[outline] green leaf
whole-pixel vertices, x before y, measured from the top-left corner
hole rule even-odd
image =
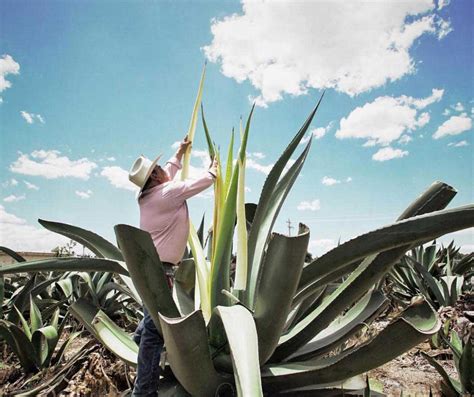
[[[285,324],[291,305],[291,299],[296,289],[303,266],[309,240],[309,229],[304,225],[300,225],[299,234],[293,238],[274,233],[271,238],[265,258],[262,266],[261,277],[256,297],[256,303],[254,316],[259,337],[259,354],[261,363],[265,363],[274,351]]]
[[[455,396],[462,394],[462,388],[461,383],[457,380],[450,377],[442,366],[433,358],[427,354],[421,351],[422,356],[435,368],[442,377],[451,394]]]
[[[197,123],[198,113],[201,103],[202,94],[204,81],[205,79],[206,65],[204,65],[200,81],[196,99],[194,105],[188,130],[187,134],[188,140],[192,143],[194,139],[195,132]],[[189,146],[185,153],[183,157],[183,164],[181,174],[181,179],[184,180],[188,178],[190,158],[191,152],[191,147]]]
[[[41,366],[45,366],[48,359],[52,354],[57,343],[58,339],[58,334],[56,329],[52,325],[48,325],[50,326],[42,327],[37,329],[33,332],[31,341],[34,347]]]
[[[324,94],[323,94],[318,103],[305,122],[273,167],[265,181],[249,235],[248,249],[249,261],[249,268],[247,284],[247,289],[244,300],[248,306],[253,308],[260,269],[264,251],[273,225],[285,198],[301,169],[302,164],[298,167],[292,166],[286,174],[286,181],[278,183],[281,175],[290,158],[308,129],[313,118],[320,104]],[[301,161],[304,162],[311,143],[311,138],[305,150]],[[279,199],[275,198],[276,193],[279,189]]]
[[[29,326],[26,320],[22,314],[17,308],[18,307],[14,306],[13,307],[17,314],[22,326],[24,332],[28,339],[31,341],[31,331]]]
[[[304,286],[316,279],[325,275],[330,270],[332,272],[356,261],[376,253],[408,245],[417,245],[451,232],[468,228],[474,226],[474,205],[467,205],[462,207],[434,212],[410,218],[359,236],[342,244],[315,260],[305,268],[300,281],[300,286]]]
[[[355,348],[342,352],[341,354],[318,360],[265,366],[262,372],[263,391],[270,392],[322,383],[336,382],[360,374],[384,364],[425,340],[431,335],[438,331],[440,324],[436,314],[425,301],[419,301],[408,308],[399,316],[394,319],[388,326],[372,339]]]
[[[127,225],[116,225],[114,229],[128,268],[134,284],[160,333],[158,314],[159,311],[171,317],[179,317],[179,312],[174,302],[169,289],[163,267],[153,242],[149,233],[134,227]]]
[[[376,291],[372,291],[368,293],[347,312],[343,315],[339,317],[309,342],[293,354],[287,358],[290,361],[305,361],[329,352],[365,327],[388,306],[389,302],[382,293]]]
[[[469,337],[464,347],[462,353],[461,357],[459,361],[459,373],[462,386],[463,392],[468,393],[474,393],[474,384],[473,386],[474,378],[474,366],[472,350],[472,343]]]
[[[106,314],[83,298],[80,298],[68,308],[69,310],[77,320],[81,322],[89,332],[99,340],[105,347],[119,358],[123,360],[130,365],[136,366],[137,362],[138,347],[131,337],[113,322]]]
[[[247,244],[248,240],[247,231],[247,225],[245,209],[245,161],[242,163],[239,158],[238,163],[239,171],[237,195],[237,249],[236,270],[234,288],[236,290],[244,290],[246,287],[248,264],[248,253]]]
[[[14,324],[6,320],[0,320],[0,334],[18,358],[23,369],[27,373],[36,372],[40,366],[32,344],[28,338],[22,330]]]
[[[88,258],[82,258],[58,257],[43,260],[31,261],[8,265],[0,266],[0,275],[27,272],[56,271],[104,271],[115,272],[121,274],[128,275],[126,268],[122,267],[118,262],[106,259]]]
[[[32,335],[35,331],[43,326],[42,316],[40,311],[37,306],[34,302],[32,297],[30,295],[30,315],[31,331]]]
[[[201,311],[196,311],[182,318],[168,318],[160,314],[161,327],[166,347],[168,361],[174,374],[180,383],[192,396],[199,397],[204,397],[213,396],[221,384],[225,383],[229,383],[230,379],[219,374],[215,369],[212,362],[208,345],[207,332],[203,316]]]
[[[102,237],[88,230],[75,226],[63,223],[49,221],[41,219],[37,220],[42,226],[51,231],[65,236],[73,240],[86,247],[100,258],[106,258],[123,261],[122,255],[119,249],[114,245]]]
[[[236,305],[229,307],[220,306],[216,307],[215,312],[221,319],[226,334],[230,349],[234,371],[235,382],[237,387],[238,396],[243,397],[250,396],[254,397],[263,396],[262,386],[260,376],[260,370],[258,350],[259,351],[256,327],[251,313],[241,305]]]
[[[208,145],[208,150],[211,158],[214,158],[215,156],[215,148],[211,138],[209,132],[205,118],[204,113],[203,105],[201,103],[201,112],[203,125],[205,133],[206,140]]]

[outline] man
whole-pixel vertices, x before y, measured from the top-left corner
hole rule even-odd
[[[179,265],[186,247],[189,231],[189,215],[186,200],[209,187],[213,184],[217,174],[217,161],[213,161],[209,169],[199,179],[181,181],[174,178],[181,167],[182,157],[191,143],[186,136],[180,145],[175,155],[162,167],[157,163],[161,155],[153,162],[142,156],[137,159],[129,173],[129,179],[140,188],[138,199],[140,211],[140,228],[150,233],[154,244],[165,270],[170,288],[172,288],[174,270]],[[157,396],[160,371],[159,361],[163,346],[163,342],[146,308],[144,306],[144,317],[135,331],[134,339],[139,346],[137,373],[132,396]]]

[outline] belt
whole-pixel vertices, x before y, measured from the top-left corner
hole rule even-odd
[[[178,267],[179,266],[169,262],[162,262],[163,268],[166,276],[169,276],[174,277],[174,275]]]

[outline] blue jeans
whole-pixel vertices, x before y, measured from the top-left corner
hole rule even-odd
[[[161,370],[160,365],[160,357],[164,344],[163,340],[159,334],[151,317],[144,306],[144,317],[140,322],[133,336],[134,341],[139,345],[137,373],[133,390],[131,397],[140,397],[144,396],[149,397],[158,395],[158,391],[159,379]]]

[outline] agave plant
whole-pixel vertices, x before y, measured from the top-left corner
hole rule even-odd
[[[22,313],[14,306],[16,312],[20,321],[21,327],[7,320],[0,320],[0,334],[16,356],[17,356],[23,369],[27,373],[36,372],[53,364],[59,363],[67,347],[80,333],[78,332],[70,334],[55,354],[54,353],[60,337],[64,329],[67,319],[66,315],[59,324],[60,315],[60,311],[57,307],[50,319],[47,325],[43,320],[43,315],[31,296],[30,297],[30,310],[29,308],[30,320],[28,323]]]
[[[417,295],[423,295],[434,308],[438,309],[443,306],[453,306],[461,294],[472,289],[471,280],[474,270],[474,253],[463,256],[459,254],[459,249],[452,243],[447,247],[438,249],[435,241],[430,245],[425,247],[421,246],[414,248],[397,263],[389,274],[389,278],[393,281],[393,289],[392,296],[404,305]]]
[[[474,392],[474,360],[472,348],[472,343],[470,337],[465,344],[456,332],[452,330],[449,342],[446,339],[445,341],[450,347],[459,379],[456,379],[448,375],[445,369],[433,358],[427,354],[422,352],[422,354],[425,358],[438,372],[442,376],[442,380],[441,384],[443,395],[450,397],[455,397],[463,395],[472,395]]]

